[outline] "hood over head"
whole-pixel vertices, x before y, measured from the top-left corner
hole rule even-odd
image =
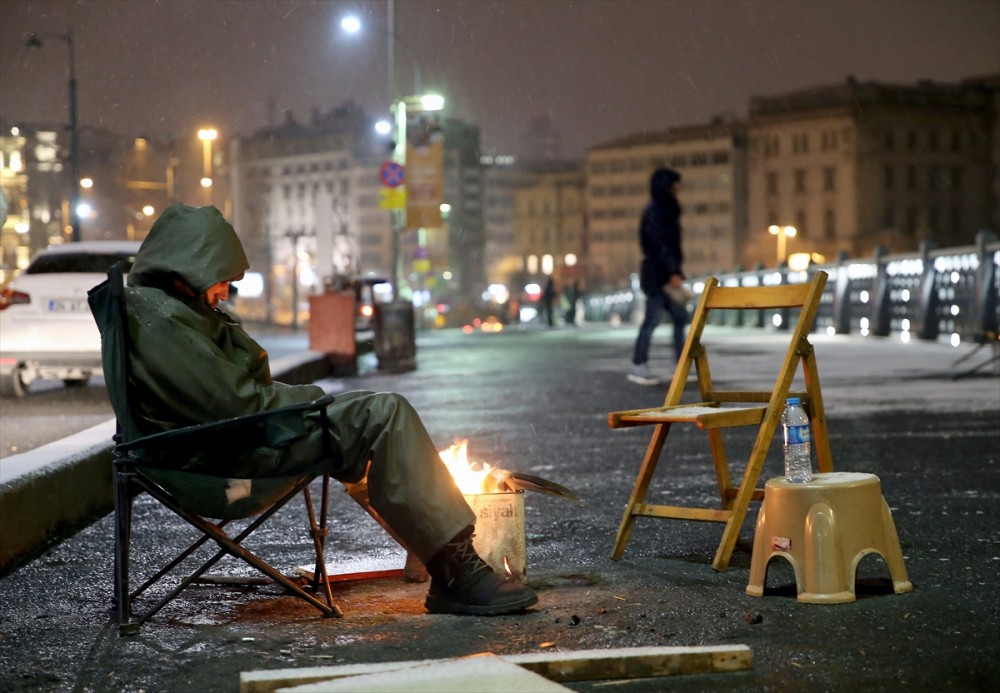
[[[128,276],[129,285],[168,288],[175,277],[179,277],[199,296],[214,284],[238,278],[250,267],[241,243],[233,227],[214,206],[192,207],[176,202],[165,210],[153,225],[137,254],[135,263]]]
[[[681,174],[674,169],[666,168],[659,168],[651,175],[650,182],[650,192],[653,200],[660,202],[673,197],[672,189],[673,185],[681,180]]]

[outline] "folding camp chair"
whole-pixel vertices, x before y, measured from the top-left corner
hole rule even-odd
[[[136,634],[140,626],[228,554],[244,561],[293,594],[313,605],[325,616],[342,615],[333,601],[324,558],[330,478],[321,472],[289,477],[262,477],[246,473],[246,457],[261,453],[275,462],[317,427],[329,427],[325,406],[334,399],[328,395],[309,403],[145,436],[138,432],[133,411],[138,401],[137,387],[130,374],[129,337],[122,267],[118,263],[109,270],[107,280],[89,292],[89,304],[102,334],[102,356],[106,385],[117,419],[113,460],[115,531],[114,600],[120,634]],[[200,538],[133,590],[130,581],[133,496],[144,491],[201,532]],[[241,545],[242,541],[300,492],[304,495],[317,564],[308,590]],[[218,544],[220,550],[141,613],[132,613],[136,601],[146,590],[166,577],[210,538]],[[312,481],[322,475],[321,507],[317,521],[309,486]],[[317,469],[331,456],[329,436],[323,434]],[[248,519],[249,523],[234,536],[223,529],[232,521]],[[322,589],[325,601],[314,595]]]
[[[751,500],[762,500],[763,489],[757,487],[758,478],[781,417],[787,396],[800,397],[810,418],[813,446],[820,472],[832,472],[832,460],[814,350],[808,339],[828,275],[819,270],[808,284],[752,287],[722,287],[716,278],[708,279],[692,319],[687,339],[664,403],[661,407],[612,412],[608,419],[611,428],[653,425],[654,429],[617,533],[612,559],[617,560],[622,556],[637,516],[725,523],[725,528],[712,564],[716,571],[726,570]],[[790,343],[773,389],[764,391],[717,391],[713,385],[706,346],[702,342],[702,334],[711,310],[762,310],[766,309],[798,309],[798,317],[792,329]],[[675,423],[692,423],[707,431],[722,508],[685,507],[645,503],[645,497],[671,427]],[[738,486],[732,485],[722,433],[725,428],[756,425],[757,435]],[[692,365],[696,368],[700,402],[682,405],[681,400]],[[802,365],[806,392],[789,392],[800,361]]]

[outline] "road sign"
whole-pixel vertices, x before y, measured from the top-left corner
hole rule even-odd
[[[401,185],[405,182],[405,178],[404,167],[399,163],[392,161],[386,161],[381,166],[379,170],[379,178],[383,185],[390,188],[395,188]]]
[[[406,193],[405,188],[383,188],[380,192],[379,208],[387,210],[400,209],[406,209]]]

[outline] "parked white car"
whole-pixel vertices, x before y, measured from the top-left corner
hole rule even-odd
[[[124,260],[129,269],[141,243],[125,241],[89,241],[52,246],[38,253],[24,271],[0,291],[0,395],[21,397],[36,379],[59,379],[69,387],[85,385],[93,373],[102,373],[100,336],[87,302],[87,291],[105,280],[107,270],[115,261]]]

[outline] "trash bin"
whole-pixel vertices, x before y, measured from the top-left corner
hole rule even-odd
[[[378,362],[379,370],[394,372],[410,371],[416,369],[415,319],[414,308],[410,302],[397,302],[377,304],[374,309],[374,349]]]
[[[356,371],[355,308],[354,294],[350,292],[327,292],[323,294],[310,296],[309,345],[310,350],[325,353],[334,372],[350,374]]]

